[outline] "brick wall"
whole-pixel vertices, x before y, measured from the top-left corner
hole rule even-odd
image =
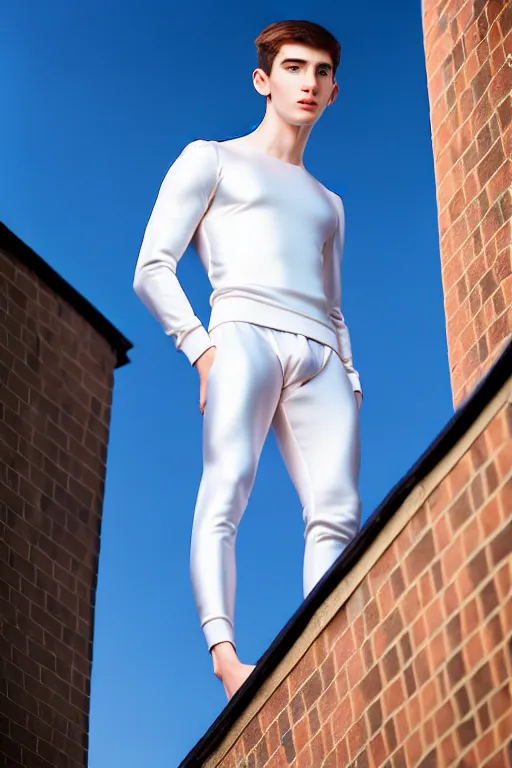
[[[0,598],[2,622],[0,700],[0,764],[10,768],[54,766],[76,768],[86,766],[94,601],[113,378],[116,354],[104,338],[73,307],[55,293],[19,261],[0,251]]]
[[[507,400],[472,442],[367,573],[345,603],[236,739],[220,761],[213,759],[206,764],[228,768],[384,768],[440,768],[447,765],[481,768],[503,768],[509,764],[512,741],[512,557],[512,471],[512,405]]]
[[[439,217],[440,243],[450,369],[454,403],[459,406],[499,354],[512,331],[512,206],[510,186],[512,182],[512,0],[423,0],[423,21]]]

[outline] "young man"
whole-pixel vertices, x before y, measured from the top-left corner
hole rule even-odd
[[[360,529],[361,507],[358,484],[360,459],[359,412],[362,396],[358,373],[353,366],[350,337],[341,309],[341,264],[345,226],[342,199],[310,175],[303,165],[303,155],[311,130],[338,93],[335,77],[341,50],[335,38],[321,26],[305,21],[286,21],[267,26],[255,41],[259,66],[253,73],[254,88],[267,99],[264,119],[253,133],[228,141],[196,140],[186,146],[165,176],[145,232],[136,269],[134,290],[199,373],[199,406],[203,416],[203,472],[194,515],[191,546],[191,580],[201,625],[213,662],[215,675],[222,681],[229,700],[255,667],[239,661],[234,636],[236,574],[235,545],[238,527],[250,496],[263,443],[271,426],[302,504],[305,524],[304,592],[306,596]],[[212,308],[208,332],[197,318],[176,277],[177,264],[192,241],[214,289],[209,302]]]

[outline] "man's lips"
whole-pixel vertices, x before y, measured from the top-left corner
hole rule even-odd
[[[318,106],[316,102],[311,102],[299,101],[298,104],[302,107],[309,110],[315,110]]]

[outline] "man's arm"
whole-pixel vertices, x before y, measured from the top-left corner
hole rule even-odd
[[[176,348],[184,353],[192,366],[209,347],[214,346],[207,331],[195,314],[176,276],[177,265],[191,241],[216,189],[218,174],[217,150],[214,145],[203,140],[196,140],[187,145],[169,169],[162,183],[153,209],[145,231],[136,267],[133,286],[136,294],[163,327],[166,334],[173,337]]]
[[[338,346],[344,366],[354,391],[363,394],[359,376],[353,364],[350,334],[341,310],[341,267],[345,237],[345,215],[342,200],[338,195],[334,195],[335,203],[338,216],[338,224],[332,237],[324,245],[324,281],[330,316],[336,330],[338,341]]]

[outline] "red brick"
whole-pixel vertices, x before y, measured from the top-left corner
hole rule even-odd
[[[501,447],[495,459],[497,473],[499,478],[502,478],[506,476],[512,464],[512,441],[509,440],[509,442]],[[510,509],[509,505],[508,509]]]
[[[405,569],[410,582],[419,575],[428,564],[433,560],[435,553],[432,531],[428,530],[418,542],[416,543],[411,551],[407,556],[405,560]]]
[[[483,657],[483,648],[480,636],[476,632],[467,642],[462,649],[463,657],[468,668],[476,667]]]
[[[418,589],[420,597],[420,603],[423,609],[430,603],[434,596],[434,593],[432,579],[429,571],[425,571],[422,575],[419,580],[418,585]]]
[[[396,709],[400,707],[406,699],[406,695],[402,681],[400,677],[398,677],[386,688],[384,690],[382,696],[382,704],[384,717],[390,716],[394,711]]]
[[[473,517],[462,533],[463,547],[466,558],[470,558],[480,545],[482,540],[479,523],[477,519]]]
[[[340,701],[344,698],[348,691],[348,676],[346,666],[340,671],[335,680],[336,690],[338,701]]]
[[[322,682],[322,690],[325,690],[331,684],[334,679],[336,673],[333,655],[331,653],[325,660],[320,669],[321,678]]]
[[[324,630],[323,634],[325,638],[325,645],[328,652],[331,649],[340,637],[344,637],[348,626],[348,622],[346,610],[339,610]]]
[[[416,587],[413,585],[405,594],[399,602],[398,606],[404,622],[404,624],[411,624],[420,611],[420,605],[419,596]]]
[[[340,703],[335,711],[331,720],[334,743],[338,743],[343,738],[344,738],[351,726],[353,719],[350,701],[349,697],[345,697]]]
[[[441,553],[448,545],[451,541],[452,537],[446,517],[439,517],[436,521],[433,528],[434,544],[436,552]]]
[[[366,742],[367,736],[366,724],[364,718],[360,718],[350,729],[347,736],[349,756],[353,760],[355,757]]]
[[[434,600],[430,606],[425,610],[425,622],[429,635],[433,634],[439,627],[442,623],[444,617],[440,601]]]
[[[370,742],[369,747],[370,758],[372,766],[384,766],[387,753],[386,747],[382,733],[378,732]]]
[[[322,722],[326,722],[332,713],[336,708],[340,699],[338,696],[337,691],[336,683],[329,686],[321,695],[317,705],[319,714]],[[342,694],[345,695],[346,691]]]
[[[10,599],[16,612],[3,627],[7,652],[24,678],[26,691],[22,694],[10,684],[5,713],[14,713],[18,694],[27,712],[34,711],[25,730],[17,729],[16,737],[36,766],[35,748],[51,764],[83,764],[86,721],[81,713],[87,710],[90,673],[92,593],[96,573],[78,563],[77,575],[87,580],[80,588],[73,570],[74,562],[62,547],[74,546],[77,558],[84,558],[84,541],[96,554],[99,547],[99,529],[96,518],[90,518],[72,533],[64,528],[67,511],[50,501],[56,488],[70,486],[89,501],[96,498],[100,517],[104,482],[104,469],[95,457],[90,458],[96,473],[74,477],[65,466],[58,464],[59,444],[64,451],[73,450],[71,432],[81,433],[89,423],[105,445],[108,438],[108,418],[98,427],[95,422],[106,406],[110,408],[114,353],[96,331],[91,332],[85,318],[60,299],[21,263],[1,257],[0,272],[9,279],[10,313],[5,319],[2,360],[10,363],[8,386],[0,396],[0,402],[15,419],[3,431],[13,452],[5,477],[16,494],[4,536],[12,550],[3,572],[11,584]],[[97,388],[102,389],[103,399],[92,404],[88,390],[75,384],[84,376],[80,359],[87,344],[92,359],[101,360],[101,366],[96,366]],[[68,383],[76,398],[75,422],[64,413],[68,400]],[[72,667],[74,653],[77,649],[88,657],[83,670]],[[66,732],[68,725],[76,730],[73,742],[59,732],[59,728]],[[8,504],[11,499],[7,486],[3,498]],[[73,342],[68,331],[66,326],[73,327]],[[81,467],[81,454],[75,466]],[[32,706],[33,700],[38,700],[38,708]],[[82,595],[82,603],[78,602],[79,589]],[[59,711],[64,721],[59,724]]]
[[[434,723],[432,718],[424,720],[421,727],[421,735],[422,741],[425,746],[425,749],[429,749],[432,745],[434,741]],[[428,755],[424,760],[426,765],[428,765],[430,761]],[[435,749],[433,753],[435,757]]]
[[[262,733],[260,724],[258,718],[253,718],[243,732],[243,742],[246,754],[248,754],[259,742],[262,737]]]
[[[500,648],[493,655],[489,662],[494,686],[501,687],[504,683],[509,682],[510,678],[508,671],[507,663],[502,649]]]
[[[491,755],[495,748],[494,733],[491,731],[482,735],[476,743],[475,748],[478,764],[481,764]],[[489,766],[488,761],[484,765]]]
[[[317,670],[305,684],[302,689],[302,696],[306,710],[309,710],[320,697],[323,687],[320,672]]]
[[[351,628],[354,640],[354,644],[357,649],[361,649],[363,643],[366,636],[364,624],[362,615],[358,615],[356,619],[352,621],[352,626]]]
[[[348,765],[349,761],[349,757],[347,743],[345,739],[336,744],[335,748],[333,753],[328,757],[326,762],[321,765],[327,768],[335,768],[340,765]],[[330,758],[332,758],[334,762],[330,762]]]
[[[350,659],[347,664],[347,670],[349,686],[352,687],[358,684],[364,675],[364,667],[362,657],[357,651]]]
[[[508,562],[505,562],[498,570],[494,578],[495,578],[496,588],[499,596],[500,602],[503,602],[508,595],[511,589],[512,570]]]
[[[407,761],[407,765],[419,765],[420,758],[422,753],[422,748],[420,735],[418,731],[414,731],[409,737],[405,743],[405,752]]]
[[[363,611],[365,606],[369,599],[370,593],[367,587],[366,580],[357,587],[351,595],[346,604],[345,609],[348,623],[352,624]]]
[[[325,755],[324,750],[323,741],[321,731],[311,740],[312,765],[319,765],[323,764],[323,759]]]
[[[356,686],[352,689],[351,696],[351,702],[354,720],[358,719],[362,716],[365,711],[367,705],[364,697],[361,690],[360,686]]]
[[[318,636],[313,644],[312,648],[316,665],[320,666],[326,657],[330,650],[327,648],[326,635],[325,631]]]
[[[493,534],[500,524],[499,503],[498,498],[494,497],[486,504],[481,513],[479,519],[483,532],[485,538],[487,538]]]
[[[307,744],[309,740],[308,717],[304,717],[293,727],[293,737],[296,750],[299,755]]]
[[[508,685],[505,685],[494,692],[490,701],[490,705],[493,721],[495,722],[508,712],[510,711],[511,699]]]
[[[416,682],[420,689],[431,677],[428,654],[425,648],[421,650],[417,651],[413,659],[412,665]]]
[[[260,719],[262,730],[266,731],[272,722],[277,719],[280,713],[285,709],[289,702],[289,695],[287,682],[286,680],[279,685],[265,705],[260,714]]]
[[[473,472],[469,457],[470,456],[464,455],[452,469],[449,476],[449,480],[452,492],[452,497],[457,496],[462,489],[470,482]]]
[[[493,204],[507,188],[506,155],[511,140],[505,132],[512,114],[506,99],[500,104],[498,115],[493,111],[510,89],[511,70],[505,66],[505,57],[496,17],[498,5],[492,2],[493,23],[487,30],[487,16],[482,12],[472,21],[470,6],[460,3],[459,16],[463,20],[464,27],[459,27],[459,18],[451,20],[463,37],[457,38],[453,29],[436,40],[434,24],[425,35],[425,42],[438,196],[442,270],[446,302],[447,329],[453,397],[456,406],[467,396],[493,361],[493,352],[506,336],[506,322],[497,322],[508,302],[498,283],[493,290],[494,316],[487,314],[485,328],[479,329],[472,323],[480,309],[478,293],[473,290],[480,280],[469,273],[471,259],[461,262],[459,256],[467,236],[466,221],[475,241],[475,257],[486,242],[493,240],[502,226],[503,218],[510,220],[508,206],[504,215]],[[508,250],[510,241],[509,221],[505,222],[500,248]],[[467,179],[459,178],[455,184],[452,177],[462,161]],[[446,94],[448,101],[440,97],[442,91],[457,73],[454,89],[452,84]],[[446,103],[457,106],[446,119]],[[457,284],[457,295],[449,291]],[[455,473],[452,480],[458,484],[459,479]],[[462,119],[461,126],[451,118]],[[429,10],[439,4],[428,3]],[[492,327],[492,334],[485,333]]]
[[[314,655],[312,651],[307,651],[290,673],[288,678],[289,684],[290,697],[293,697],[296,693],[316,670]]]
[[[375,600],[372,600],[366,607],[364,613],[364,623],[366,635],[369,636],[378,624],[379,620],[379,614],[377,604]],[[393,575],[391,578],[393,582]],[[400,573],[399,568],[398,573]],[[397,573],[397,571],[392,572]]]
[[[455,714],[452,702],[448,700],[435,712],[434,717],[435,732],[438,739],[441,738],[446,731],[451,728],[455,721]]]
[[[332,718],[323,725],[322,730],[322,734],[324,746],[324,752],[327,756],[331,752],[334,746],[333,724],[334,718]]]
[[[383,620],[387,617],[395,605],[395,601],[392,588],[391,581],[387,580],[382,586],[377,594],[376,598],[377,606],[380,618]]]
[[[308,714],[308,719],[309,731],[312,737],[321,729],[321,725],[317,709],[317,707],[313,707]]]
[[[289,715],[287,710],[283,710],[279,716],[278,719],[279,736],[282,739],[285,733],[289,731],[291,727]]]

